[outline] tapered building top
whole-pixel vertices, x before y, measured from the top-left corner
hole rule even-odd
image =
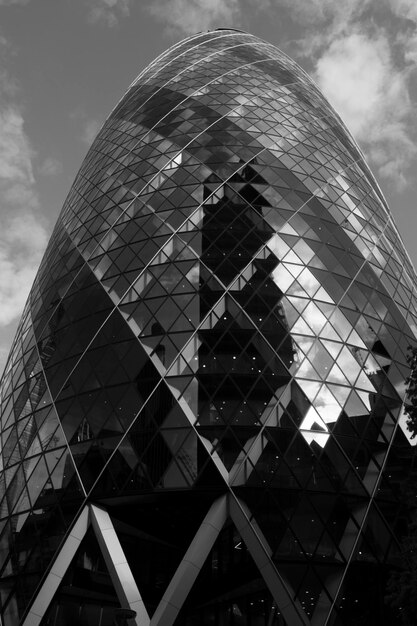
[[[358,147],[340,119],[304,71],[274,46],[242,31],[223,29],[187,38],[160,56],[138,76],[106,121],[85,158],[60,215],[31,292],[2,379],[0,525],[3,626],[67,623],[66,610],[78,611],[79,623],[108,623],[126,580],[117,578],[111,549],[103,552],[100,525],[113,524],[145,610],[137,623],[168,624],[352,624],[361,617],[369,624],[394,624],[382,608],[383,575],[398,557],[396,520],[402,505],[399,486],[412,453],[403,416],[404,381],[408,374],[407,347],[416,339],[416,277],[383,196]],[[173,589],[187,589],[181,574],[188,545],[198,545],[201,572],[190,592],[172,599]],[[75,527],[80,544],[57,592],[49,591],[55,560],[67,551]],[[372,610],[363,589],[376,576],[379,581]],[[202,523],[205,515],[217,533],[210,544]],[[129,549],[134,539],[149,546],[139,554]],[[91,527],[82,519],[89,506]],[[97,571],[108,577],[97,586]]]

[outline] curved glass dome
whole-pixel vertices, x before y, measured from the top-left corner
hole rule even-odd
[[[218,30],[186,39],[162,54],[141,73],[108,118],[86,156],[59,217],[26,306],[1,383],[1,600],[4,625],[112,624],[114,608],[124,601],[115,581],[114,559],[102,545],[97,510],[107,517],[144,605],[140,624],[174,624],[299,625],[394,624],[381,599],[387,567],[398,559],[397,527],[402,514],[399,484],[405,476],[412,454],[401,412],[407,367],[406,353],[415,331],[415,275],[380,190],[349,132],[306,74],[277,48],[239,30]],[[53,588],[51,577],[61,557],[68,561]],[[186,567],[193,545],[198,555],[193,576]],[[69,549],[69,538],[77,536],[79,548]],[[216,530],[210,540],[204,533],[208,525]],[[90,515],[81,533],[82,514]]]

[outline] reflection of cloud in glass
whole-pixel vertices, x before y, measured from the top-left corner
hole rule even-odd
[[[329,438],[328,429],[327,427],[314,407],[310,407],[305,417],[300,426],[300,431],[307,442],[310,444],[314,441],[322,447],[324,447]]]
[[[193,284],[198,284],[200,274],[199,269],[199,264],[196,264],[190,269],[186,275],[186,278]]]
[[[298,379],[298,384],[305,394],[310,401],[313,402],[321,386],[321,383],[316,381],[302,379]]]
[[[277,257],[282,259],[290,250],[289,246],[285,243],[279,235],[275,233],[267,242],[267,248],[273,252]],[[268,220],[271,225],[275,225],[273,220],[268,213]]]
[[[311,296],[315,294],[321,285],[315,277],[308,268],[305,268],[298,280],[304,288]]]
[[[340,353],[338,357],[338,364],[340,368],[350,383],[354,384],[361,371],[360,365],[358,363],[354,358],[347,347],[344,347]]]
[[[284,294],[292,284],[294,282],[294,278],[293,274],[289,272],[284,263],[280,263],[274,270],[271,275],[275,283]]]
[[[317,411],[325,423],[327,424],[336,422],[341,412],[341,408],[339,404],[333,395],[329,390],[326,385],[323,385],[320,390],[314,402],[313,403]]]
[[[281,300],[290,324],[296,352],[295,361],[298,365],[294,372],[295,377],[325,424],[336,422],[347,399],[348,387],[353,385],[357,388],[363,403],[360,414],[370,410],[369,393],[374,393],[375,389],[367,375],[372,373],[380,368],[355,329],[324,289],[321,290],[328,298],[326,302],[314,302],[302,296],[307,294],[291,282],[296,273],[299,286],[303,284],[306,290],[315,290],[318,282],[309,269],[297,270],[300,266],[281,263],[274,272],[274,279],[283,291],[287,288],[287,296]],[[315,435],[308,434],[308,439],[316,440],[324,445],[327,440],[322,434]],[[308,413],[300,428],[304,436],[307,424],[311,422],[312,414]],[[333,395],[327,386],[323,385],[319,392],[317,387],[322,380],[338,391]],[[351,348],[341,342],[347,341]],[[360,330],[365,330],[362,322]],[[321,340],[314,340],[314,335]]]
[[[318,335],[323,328],[327,321],[326,317],[323,314],[314,302],[310,302],[304,310],[303,313],[303,319],[314,332]],[[300,319],[293,325],[293,332],[301,332],[300,327]],[[288,300],[293,300],[290,296]]]
[[[341,407],[326,385],[311,381],[299,380],[299,384],[313,405],[308,411],[300,426],[300,432],[308,443],[315,441],[323,448],[329,438],[327,424],[331,424],[336,422],[341,412]]]

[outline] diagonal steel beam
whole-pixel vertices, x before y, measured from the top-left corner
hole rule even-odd
[[[39,626],[62,580],[86,533],[89,526],[89,515],[88,506],[84,506],[77,520],[56,556],[51,569],[38,592],[32,605],[23,622],[22,626]]]
[[[136,618],[129,620],[129,624],[140,626],[149,626],[150,622],[149,616],[138,589],[136,583],[109,515],[104,509],[94,505],[89,505],[91,518],[91,523],[119,600],[122,607],[129,608],[136,612]]]
[[[246,504],[234,497],[230,497],[229,508],[230,516],[243,540],[270,592],[287,624],[293,626],[310,626],[310,621],[299,601],[295,599],[295,593],[288,581],[279,573],[272,560],[272,551],[265,537],[250,512]]]
[[[228,497],[224,495],[213,503],[205,517],[166,590],[150,622],[150,626],[172,626],[197,577],[227,518],[227,503]]]

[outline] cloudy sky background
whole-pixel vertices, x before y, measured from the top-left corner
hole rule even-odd
[[[0,0],[0,369],[3,368],[21,312],[54,223],[88,147],[107,115],[139,72],[158,54],[182,37],[199,31],[226,26],[241,28],[273,43],[295,59],[315,80],[341,116],[361,146],[387,198],[396,222],[413,262],[417,267],[417,122],[417,0]]]

